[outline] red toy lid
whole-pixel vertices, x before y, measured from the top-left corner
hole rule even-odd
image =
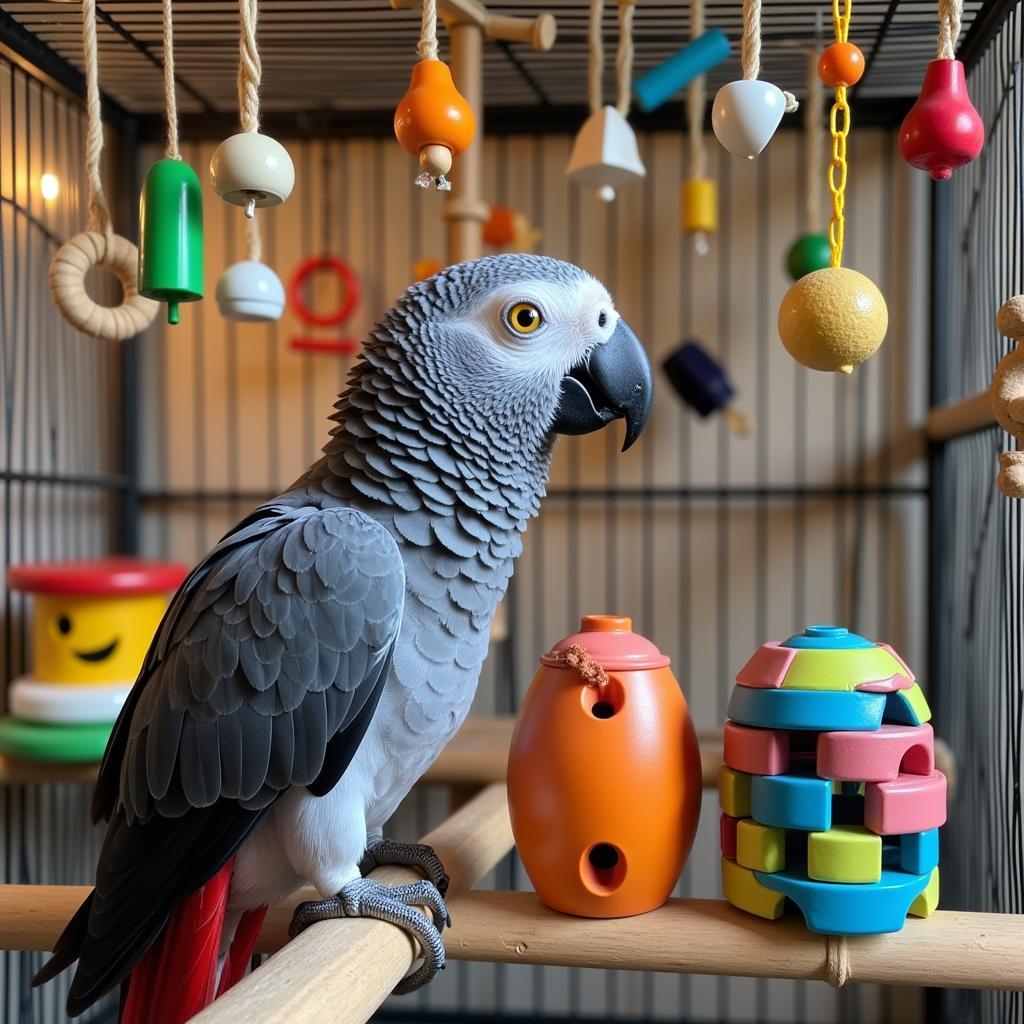
[[[555,645],[548,654],[540,656],[541,664],[553,667],[564,667],[557,657],[558,652],[574,644],[581,646],[607,671],[647,670],[668,667],[671,662],[651,641],[633,632],[631,619],[625,616],[603,615],[587,615],[581,619],[581,631],[564,639]]]
[[[187,567],[179,563],[150,561],[124,557],[114,557],[105,560],[15,565],[8,568],[7,585],[12,589],[38,593],[77,596],[111,596],[162,593],[176,590],[189,573]]]

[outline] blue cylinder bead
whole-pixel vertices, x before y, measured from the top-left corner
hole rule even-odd
[[[708,71],[730,55],[730,43],[724,32],[717,28],[711,28],[703,35],[678,51],[664,62],[637,81],[634,88],[638,104],[645,111],[653,111],[675,94],[687,86],[694,78]]]

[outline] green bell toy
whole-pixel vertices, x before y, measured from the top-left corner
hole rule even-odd
[[[154,163],[147,176],[140,203],[139,277],[141,295],[167,303],[169,324],[179,323],[178,302],[196,301],[203,297],[203,232],[201,187],[195,171],[183,161],[169,158]]]

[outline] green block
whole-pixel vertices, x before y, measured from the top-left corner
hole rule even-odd
[[[748,819],[739,821],[737,828],[737,862],[743,867],[753,870],[772,872],[783,870],[786,864],[785,851],[786,842],[784,829],[768,826]]]
[[[736,771],[724,765],[719,771],[719,800],[721,809],[731,817],[740,818],[751,817],[751,775]]]
[[[851,691],[861,684],[884,681],[905,673],[902,665],[890,652],[881,647],[845,649],[802,649],[797,652],[782,682],[782,689]]]
[[[808,878],[818,881],[854,884],[875,883],[880,881],[882,870],[882,838],[861,826],[851,825],[836,825],[827,831],[811,832],[808,836]]]

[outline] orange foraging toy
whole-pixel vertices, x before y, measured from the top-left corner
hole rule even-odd
[[[469,104],[455,87],[448,64],[436,59],[424,59],[414,65],[409,89],[398,104],[394,117],[394,130],[399,143],[411,154],[418,157],[422,171],[415,183],[424,189],[433,184],[441,191],[449,191],[451,186],[446,176],[450,172],[454,157],[462,153],[472,142],[475,131],[475,117]]]
[[[822,53],[818,62],[818,76],[828,88],[851,87],[861,79],[865,69],[864,53],[853,43],[844,41],[831,44]]]
[[[508,792],[512,827],[519,853],[540,900],[552,909],[584,917],[607,918],[629,916],[653,910],[666,901],[690,852],[699,816],[702,787],[699,747],[689,710],[667,659],[652,642],[632,632],[630,618],[605,615],[584,616],[580,632],[561,641],[546,655],[526,697],[512,737],[508,769]]]

